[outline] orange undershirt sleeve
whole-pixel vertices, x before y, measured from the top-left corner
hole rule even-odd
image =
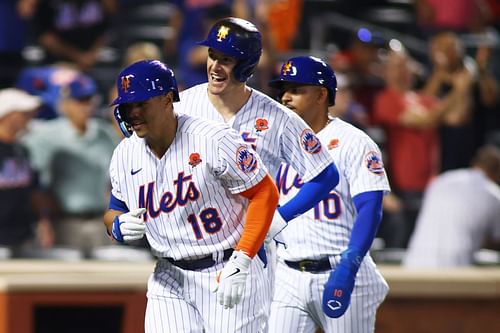
[[[243,232],[241,238],[236,247],[236,250],[240,250],[244,252],[249,256],[253,258],[257,253],[263,242],[271,224],[275,212],[278,205],[279,195],[277,188],[269,175],[266,175],[266,177],[254,187],[239,194],[250,200],[249,201]]]

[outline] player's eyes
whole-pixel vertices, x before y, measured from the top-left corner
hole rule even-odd
[[[123,104],[119,107],[122,111],[127,113],[131,111],[135,108],[143,109],[144,108],[147,106],[147,101],[143,101],[145,102],[129,103]]]

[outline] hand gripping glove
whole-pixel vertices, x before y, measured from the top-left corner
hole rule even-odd
[[[350,304],[351,294],[353,290],[355,282],[355,278],[361,262],[363,258],[354,251],[348,250],[344,251],[340,261],[336,268],[331,272],[328,280],[325,285],[323,296],[322,307],[324,312],[328,317],[335,318],[341,317],[345,312]]]
[[[115,217],[113,222],[112,229],[112,237],[117,241],[122,243],[141,239],[145,235],[146,226],[141,216],[146,212],[146,208],[139,208],[129,212]]]
[[[217,277],[217,285],[213,291],[213,292],[217,292],[217,297],[220,304],[226,308],[230,308],[239,303],[243,294],[250,264],[252,259],[247,255],[240,251],[235,251],[231,257]]]
[[[279,243],[285,244],[283,237],[280,234],[283,229],[288,225],[286,221],[284,220],[279,211],[280,210],[276,210],[273,217],[272,223],[269,229],[265,239],[265,243],[268,244],[273,240],[274,240]]]

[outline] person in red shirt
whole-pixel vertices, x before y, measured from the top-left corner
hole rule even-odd
[[[385,237],[387,247],[405,248],[412,231],[416,216],[418,212],[423,192],[431,178],[436,175],[439,169],[439,141],[436,127],[438,126],[442,117],[453,109],[457,99],[455,91],[450,91],[447,97],[440,101],[413,89],[414,75],[412,69],[412,61],[408,54],[404,51],[389,51],[385,70],[386,88],[376,96],[374,107],[374,121],[384,129],[386,134],[385,150],[387,157],[388,170],[392,187],[395,193],[402,201],[402,210],[389,216],[386,220],[389,224],[391,232]]]

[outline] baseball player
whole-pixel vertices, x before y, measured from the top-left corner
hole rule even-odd
[[[250,78],[258,63],[262,52],[261,34],[253,24],[245,20],[237,18],[225,18],[215,23],[209,32],[207,38],[198,44],[208,47],[207,69],[208,83],[201,84],[181,92],[181,102],[176,105],[176,110],[182,113],[198,116],[207,119],[225,122],[237,130],[245,141],[251,144],[261,157],[270,174],[274,176],[282,161],[291,164],[302,177],[304,184],[293,200],[278,208],[267,239],[272,238],[292,219],[313,207],[315,203],[328,194],[338,182],[338,172],[331,158],[316,136],[302,119],[267,95],[247,86],[246,81]]]
[[[311,127],[333,158],[340,171],[340,182],[329,195],[307,212],[291,222],[281,233],[287,247],[279,245],[275,292],[269,322],[269,332],[313,332],[320,326],[325,332],[346,333],[351,332],[356,333],[373,332],[376,310],[388,292],[388,286],[378,271],[368,252],[381,220],[383,195],[390,190],[379,148],[365,133],[338,118],[329,118],[328,107],[334,105],[337,83],[333,70],[320,59],[312,57],[293,57],[282,66],[279,78],[270,82],[270,86],[279,89],[281,102],[302,117]],[[291,165],[282,164],[276,178],[281,197],[280,204],[286,204],[302,186],[301,178]]]
[[[261,160],[249,144],[244,142],[236,131],[225,124],[213,122],[174,113],[173,103],[179,101],[178,90],[173,72],[160,61],[144,60],[126,67],[120,74],[117,81],[118,96],[114,101],[116,118],[126,138],[115,149],[110,166],[112,189],[109,209],[104,218],[109,234],[119,242],[137,240],[146,235],[154,255],[159,258],[155,269],[148,282],[147,302],[145,329],[146,333],[173,332],[261,332],[268,316],[262,307],[269,290],[263,263],[254,257],[264,240],[278,202],[277,189]]]

